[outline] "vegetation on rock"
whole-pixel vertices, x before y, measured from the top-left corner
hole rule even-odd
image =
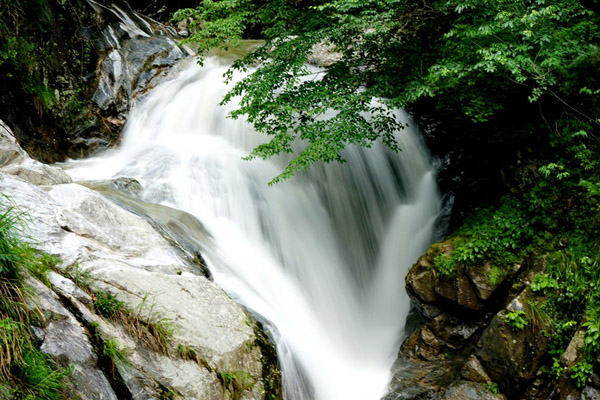
[[[223,102],[242,96],[233,118],[245,115],[259,133],[269,135],[272,140],[255,148],[247,158],[267,158],[282,153],[293,153],[293,158],[273,182],[284,180],[318,162],[344,161],[342,150],[351,143],[369,147],[377,139],[397,151],[393,133],[402,127],[391,111],[396,107],[407,107],[426,127],[433,153],[452,156],[445,180],[460,175],[459,183],[444,184],[456,194],[455,215],[451,236],[452,252],[437,253],[432,262],[434,269],[448,278],[467,267],[491,265],[489,276],[492,287],[511,273],[512,265],[520,260],[546,265],[546,271],[534,279],[528,313],[515,312],[507,314],[504,321],[517,330],[542,317],[551,328],[544,333],[552,337],[544,371],[552,371],[578,328],[585,331],[585,357],[568,370],[567,375],[580,388],[598,365],[600,330],[600,117],[600,3],[596,0],[551,0],[529,1],[436,0],[421,2],[402,0],[323,0],[317,1],[203,0],[198,8],[178,11],[175,19],[192,18],[201,29],[189,39],[200,42],[202,54],[212,47],[234,47],[242,38],[262,38],[264,44],[234,64],[225,78],[231,79],[236,71],[251,72],[235,85]],[[335,55],[317,68],[307,65],[316,45],[324,45]],[[564,378],[562,366],[559,374],[548,372],[548,378]]]
[[[25,281],[28,267],[34,271],[42,270],[45,257],[40,260],[28,245],[21,241],[18,231],[22,226],[22,222],[12,208],[3,205],[4,210],[0,215],[0,397],[5,398],[40,400],[57,400],[70,398],[67,392],[69,369],[60,368],[48,355],[41,352],[30,325],[43,324],[44,318],[37,309],[29,305],[30,294]]]
[[[76,14],[74,5],[69,2],[54,3],[46,0],[0,0],[0,85],[4,89],[0,95],[0,103],[3,107],[2,118],[13,126],[17,136],[22,142],[26,135],[30,135],[25,146],[28,151],[33,151],[41,158],[47,161],[61,160],[67,132],[71,132],[79,125],[88,123],[83,112],[86,107],[86,77],[95,61],[91,46],[78,29],[74,19]],[[31,130],[25,134],[22,130]]]
[[[173,334],[173,328],[169,323],[168,319],[161,317],[152,304],[148,304],[148,296],[145,296],[135,309],[131,309],[122,301],[112,294],[99,291],[92,296],[95,311],[100,315],[105,317],[122,325],[132,337],[138,340],[150,349],[166,355],[170,353]]]

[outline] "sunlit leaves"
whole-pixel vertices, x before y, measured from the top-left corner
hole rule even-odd
[[[193,38],[200,40],[204,49],[214,46],[227,47],[249,33],[266,39],[264,45],[236,63],[227,75],[230,80],[234,70],[256,70],[237,83],[224,102],[241,97],[239,109],[233,113],[233,117],[245,115],[259,133],[270,135],[272,140],[253,151],[249,157],[269,157],[298,150],[297,158],[288,165],[284,175],[289,176],[315,162],[341,161],[340,151],[348,144],[369,145],[380,138],[394,149],[393,133],[401,127],[391,116],[390,108],[408,106],[425,98],[436,98],[474,123],[485,123],[507,107],[506,96],[519,89],[524,100],[534,103],[548,95],[565,104],[560,94],[567,85],[576,85],[575,74],[580,65],[592,62],[600,57],[598,16],[575,0],[551,0],[531,2],[516,0],[440,0],[422,3],[406,0],[333,0],[308,1],[274,0],[204,0],[200,8],[179,13],[202,22],[203,29]],[[306,63],[316,44],[327,45],[339,57],[316,70],[307,70]],[[385,105],[371,106],[374,98],[387,98]],[[594,93],[584,85],[567,90]]]

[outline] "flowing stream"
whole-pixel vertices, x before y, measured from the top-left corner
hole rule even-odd
[[[440,205],[431,161],[414,128],[406,128],[396,135],[402,152],[394,153],[377,144],[370,149],[351,147],[344,152],[347,164],[318,166],[281,184],[268,187],[267,182],[279,173],[285,159],[242,161],[243,157],[262,140],[245,121],[225,118],[230,108],[217,106],[227,89],[221,80],[227,67],[221,59],[212,57],[201,68],[191,61],[174,79],[156,88],[131,112],[120,148],[96,158],[70,163],[69,173],[78,180],[98,180],[121,176],[137,178],[143,188],[141,199],[180,209],[198,217],[212,238],[204,250],[204,256],[216,282],[240,302],[264,317],[275,340],[283,373],[285,399],[290,400],[376,400],[385,394],[391,367],[401,340],[410,304],[404,289],[404,274],[430,244]]]

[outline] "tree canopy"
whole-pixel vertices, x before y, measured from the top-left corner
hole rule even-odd
[[[203,51],[216,46],[226,48],[245,38],[263,38],[264,44],[233,65],[230,72],[257,67],[222,100],[226,102],[239,95],[242,100],[233,117],[245,115],[259,133],[271,135],[271,141],[255,148],[249,157],[267,158],[283,152],[292,154],[292,143],[298,140],[306,141],[305,149],[295,156],[276,181],[286,178],[318,161],[343,161],[339,152],[349,144],[370,145],[378,138],[394,149],[393,131],[402,127],[390,111],[398,107],[408,107],[425,101],[445,113],[454,113],[461,127],[484,134],[496,119],[517,103],[532,109],[546,101],[532,121],[543,126],[546,135],[558,129],[568,118],[579,139],[597,134],[599,112],[593,106],[599,96],[600,26],[598,1],[558,0],[461,0],[416,1],[412,0],[331,0],[312,1],[292,0],[203,0],[198,8],[178,11],[176,18],[192,17],[202,28],[190,39],[200,42]],[[340,55],[335,61],[316,70],[307,66],[313,45],[324,44]],[[562,169],[550,166],[546,171]]]

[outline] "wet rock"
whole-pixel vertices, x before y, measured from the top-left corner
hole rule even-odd
[[[459,381],[452,384],[446,391],[443,396],[438,399],[443,400],[494,400],[505,399],[504,395],[494,394],[490,389],[483,385],[478,383],[463,381]]]
[[[433,267],[435,258],[441,255],[449,256],[453,250],[451,240],[432,245],[425,255],[419,259],[406,276],[406,285],[407,291],[415,301],[418,307],[425,317],[432,318],[439,314],[436,309],[446,310],[458,307],[470,310],[479,311],[485,307],[485,303],[481,297],[479,288],[472,281],[474,273],[469,274],[465,272],[463,267],[459,267],[454,275],[443,275]],[[488,280],[487,274],[483,277],[477,274],[476,278],[480,281]],[[490,289],[490,293],[494,290]]]
[[[435,280],[433,268],[424,256],[419,261],[419,262],[412,267],[406,277],[406,285],[409,292],[411,294],[417,299],[417,304],[422,302],[429,303],[435,302],[438,298],[438,296],[434,288],[434,284]]]
[[[472,266],[468,266],[465,271],[473,283],[477,292],[479,297],[483,300],[487,300],[497,287],[499,283],[494,285],[490,283],[489,275],[492,269],[492,264],[488,262],[482,265]]]
[[[54,291],[65,297],[73,299],[91,309],[93,307],[93,303],[90,295],[77,286],[72,280],[65,277],[53,271],[47,273],[47,277],[51,284]]]
[[[425,360],[430,361],[438,360],[441,353],[444,347],[440,341],[425,324],[411,335],[411,336],[407,341],[404,346],[409,355],[413,357],[419,357]]]
[[[509,304],[506,309],[498,313],[492,320],[489,326],[483,333],[478,344],[480,348],[477,354],[483,366],[492,380],[500,386],[502,392],[507,394],[511,398],[518,396],[524,389],[529,381],[534,377],[548,346],[549,338],[541,333],[547,326],[536,326],[531,322],[521,330],[516,330],[508,326],[504,321],[505,315],[511,310],[521,311],[525,309],[525,304],[530,296],[526,290]]]
[[[432,245],[425,255],[421,257],[408,273],[406,277],[406,285],[407,291],[425,317],[432,318],[439,314],[438,310],[445,311],[460,309],[471,310],[476,312],[484,310],[491,295],[497,291],[506,281],[513,278],[515,274],[521,267],[522,263],[517,263],[506,271],[494,283],[490,278],[493,268],[491,263],[473,266],[458,266],[452,275],[444,275],[437,270],[434,265],[436,257],[443,256],[448,257],[453,251],[452,239],[444,242]]]
[[[58,168],[41,163],[30,158],[27,154],[18,144],[11,130],[0,119],[0,171],[17,176],[35,185],[49,185],[61,183],[68,183],[72,181],[70,176]]]
[[[581,396],[581,400],[600,400],[600,390],[597,389],[590,386],[586,386],[583,390]]]
[[[448,314],[442,314],[435,318],[428,324],[436,337],[442,340],[450,347],[454,349],[460,349],[464,347],[467,342],[481,327],[481,321],[474,320],[472,321],[464,321],[458,318]]]
[[[524,263],[521,261],[503,269],[504,274],[494,280],[489,279],[493,270],[493,265],[489,262],[482,265],[470,266],[465,269],[477,292],[480,299],[486,300],[501,286],[507,281],[513,278],[518,271],[520,270]]]
[[[123,209],[92,190],[76,184],[60,184],[42,188],[15,176],[0,172],[0,192],[9,193],[18,210],[29,215],[29,230],[25,234],[36,239],[37,247],[64,260],[61,269],[77,268],[78,273],[87,275],[92,290],[110,292],[126,304],[129,309],[136,310],[148,318],[164,318],[174,328],[174,337],[169,356],[150,350],[120,327],[90,312],[90,299],[88,294],[75,287],[72,281],[53,273],[49,277],[57,292],[78,311],[78,318],[89,326],[97,324],[103,340],[115,339],[122,347],[127,359],[120,371],[134,399],[156,398],[168,388],[186,399],[224,399],[231,395],[220,385],[218,372],[245,371],[255,383],[243,396],[247,399],[260,399],[266,396],[262,384],[262,355],[251,317],[221,289],[204,277],[196,273],[195,266],[188,263],[146,220]],[[50,346],[54,339],[68,343],[71,337],[80,337],[71,330],[84,329],[61,325],[72,319],[60,317],[60,329],[44,332],[43,337],[49,344],[43,347],[60,359],[69,356],[60,343]],[[177,354],[177,345],[193,350],[201,362],[180,359]]]
[[[92,98],[93,102],[103,111],[113,110],[119,113],[126,112],[134,103],[135,98],[152,87],[151,81],[163,72],[165,68],[171,66],[183,57],[183,53],[172,39],[164,37],[142,37],[131,39],[110,51],[101,62],[99,70],[99,80],[98,87]]]
[[[114,187],[119,190],[123,192],[127,193],[133,196],[137,196],[141,192],[142,188],[141,184],[135,179],[131,178],[119,177],[112,181]]]
[[[44,100],[37,92],[24,89],[23,80],[17,72],[12,79],[1,79],[3,89],[0,93],[0,117],[10,123],[18,140],[31,156],[45,162],[56,162],[71,158],[80,158],[105,149],[117,141],[129,109],[151,87],[167,76],[167,72],[184,54],[177,46],[167,27],[132,10],[126,0],[74,0],[46,2],[41,6],[46,17],[38,29],[28,29],[27,40],[36,47],[47,49],[48,56],[37,57],[34,63],[39,71],[40,79],[34,83],[55,96],[53,101]],[[15,15],[13,29],[23,25],[25,16]]]
[[[442,361],[428,362],[405,358],[399,358],[394,364],[392,368],[392,378],[389,385],[389,393],[381,400],[435,399],[439,397],[450,384],[456,379],[463,361]]]
[[[484,307],[484,303],[480,301],[468,277],[464,275],[461,270],[456,279],[457,293],[456,298],[459,305],[465,308],[473,310],[480,310]]]
[[[467,361],[463,367],[461,371],[461,376],[465,379],[473,382],[484,383],[491,382],[490,378],[485,371],[479,360],[476,356],[472,355]]]
[[[457,303],[458,293],[455,277],[451,277],[439,274],[438,274],[435,280],[434,285],[434,289],[437,294],[441,297],[453,303]]]

